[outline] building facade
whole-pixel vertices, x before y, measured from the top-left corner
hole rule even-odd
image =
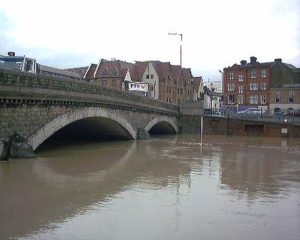
[[[233,109],[237,111],[252,107],[260,108],[271,113],[274,106],[272,104],[274,99],[271,95],[271,89],[282,86],[282,84],[300,83],[299,75],[297,75],[297,68],[289,64],[283,63],[281,59],[277,59],[273,62],[269,62],[259,63],[256,57],[250,57],[250,63],[243,59],[238,66],[238,64],[223,69],[224,105],[227,109]]]
[[[292,111],[296,110],[300,110],[300,84],[283,84],[277,87],[271,88],[270,97],[270,111],[274,113],[274,109],[277,109],[282,112]]]
[[[194,90],[193,81],[193,76],[190,68],[182,68],[178,66],[171,65],[170,62],[151,61],[135,62],[134,64],[118,60],[112,60],[110,61],[101,59],[98,64],[91,64],[84,75],[85,80],[101,86],[122,90],[129,90],[138,93],[137,89],[142,89],[145,96],[159,100],[165,101],[171,103],[177,103],[180,101],[189,100],[193,100],[193,94]],[[145,89],[147,89],[147,93],[145,94]],[[139,83],[145,83],[143,84],[137,84]]]

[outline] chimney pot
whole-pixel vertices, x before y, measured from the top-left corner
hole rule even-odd
[[[256,57],[252,56],[250,58],[251,65],[252,64],[256,63],[257,59]]]

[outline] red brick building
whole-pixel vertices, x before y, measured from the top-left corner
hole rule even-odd
[[[251,57],[248,64],[246,60],[242,60],[240,65],[236,64],[232,66],[223,69],[223,77],[224,105],[228,107],[233,106],[231,107],[237,108],[241,110],[247,107],[258,107],[267,110],[269,105],[270,99],[270,91],[271,71],[271,67],[274,62],[258,63],[256,57]]]
[[[171,65],[170,62],[150,61],[136,62],[135,64],[117,60],[112,60],[110,61],[101,59],[98,64],[91,64],[84,75],[84,79],[98,85],[126,91],[125,83],[125,79],[130,82],[140,82],[148,84],[148,92],[147,96],[153,98],[172,103],[177,103],[183,100],[193,100],[194,87],[193,86],[193,76],[190,68],[182,68],[178,66]]]

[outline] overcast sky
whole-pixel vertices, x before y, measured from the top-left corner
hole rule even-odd
[[[218,70],[238,62],[243,59],[249,60],[250,56],[256,56],[260,62],[272,61],[276,58],[282,58],[284,62],[300,67],[300,0],[194,0],[153,0],[149,1],[139,0],[86,0],[82,1],[68,0],[0,0],[0,54],[4,55],[9,51],[15,51],[17,55],[24,55],[36,58],[39,63],[46,65],[63,68],[86,66],[92,63],[96,63],[102,58],[109,59],[114,58],[130,62],[146,60],[153,60],[168,61],[175,65],[179,65],[179,52],[180,40],[179,36],[168,36],[169,32],[183,33],[183,66],[191,68],[194,76],[203,76],[204,80],[221,80],[221,75]]]

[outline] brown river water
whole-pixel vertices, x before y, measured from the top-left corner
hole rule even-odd
[[[80,240],[93,239],[116,240],[120,239],[141,240],[195,239],[216,240],[252,240],[256,239],[269,240],[300,240],[300,139],[293,139],[244,137],[204,136],[202,145],[198,135],[169,135],[156,137],[148,140],[99,142],[68,142],[46,146],[38,152],[38,157],[34,159],[23,159],[0,162],[0,239],[47,239],[51,240],[64,239]]]

